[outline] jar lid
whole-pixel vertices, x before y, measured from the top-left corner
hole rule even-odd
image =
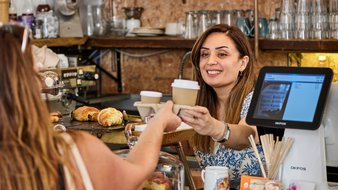
[[[156,97],[162,97],[162,93],[161,92],[153,91],[141,91],[140,94],[141,96]]]
[[[173,87],[180,88],[184,88],[188,89],[199,90],[200,88],[200,86],[199,86],[197,81],[189,80],[179,79],[175,79],[171,86]]]

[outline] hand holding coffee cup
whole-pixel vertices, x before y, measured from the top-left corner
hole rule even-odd
[[[228,190],[230,189],[229,180],[228,176],[229,176],[228,172],[228,168],[224,166],[207,166],[203,171],[202,169],[201,176],[204,183],[204,190]]]
[[[174,104],[185,105],[189,106],[193,106],[197,103],[196,102],[198,91],[200,88],[197,81],[187,80],[179,79],[175,79],[171,86],[172,86],[172,96]]]

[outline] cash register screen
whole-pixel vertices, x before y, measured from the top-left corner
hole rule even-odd
[[[248,124],[260,126],[282,128],[291,128],[315,130],[319,127],[321,120],[326,100],[332,79],[332,70],[328,68],[316,68],[294,67],[263,67],[260,72],[256,85],[246,120]]]

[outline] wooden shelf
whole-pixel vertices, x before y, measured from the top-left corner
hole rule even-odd
[[[84,46],[88,48],[125,48],[146,49],[150,48],[159,49],[190,49],[194,46],[195,39],[185,39],[182,37],[160,36],[156,36],[154,37],[94,37],[72,38],[39,39],[34,39],[33,42],[35,45],[40,46],[46,45],[50,47],[54,47],[71,46],[77,45]],[[272,51],[295,52],[338,52],[338,39],[312,40],[313,39],[305,40],[298,40],[294,39],[290,40],[281,40],[259,39],[259,46],[260,50],[265,51]],[[250,38],[250,42],[253,48],[254,40]]]
[[[157,36],[153,37],[90,37],[87,43],[87,46],[91,47],[108,48],[155,48],[160,49],[158,48],[173,49],[181,49],[192,48],[193,44],[194,44],[195,40],[188,40],[181,37],[160,36]]]
[[[337,39],[333,39],[317,40],[310,39],[306,40],[299,40],[295,39],[289,40],[276,40],[264,39],[260,39],[259,42],[259,49],[263,51],[274,51],[295,52],[338,52],[338,41]]]
[[[88,37],[78,37],[74,38],[55,38],[37,39],[33,39],[32,42],[35,45],[39,47],[46,45],[49,47],[61,47],[66,46],[85,45],[88,39]]]

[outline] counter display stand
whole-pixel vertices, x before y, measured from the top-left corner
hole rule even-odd
[[[284,187],[288,187],[293,184],[300,185],[304,187],[304,189],[315,190],[328,189],[326,169],[325,145],[324,134],[324,127],[320,126],[317,130],[286,129],[285,130],[284,137],[286,138],[290,137],[295,139],[294,143],[284,162],[282,166],[281,175],[281,181],[283,181]]]
[[[182,143],[183,141],[187,141],[191,139],[191,138],[195,133],[195,132],[192,128],[188,129],[189,128],[184,128],[184,129],[171,132],[165,132],[163,136],[162,145],[163,147],[168,146],[174,146],[176,149],[179,158],[182,162],[184,167],[185,177],[185,179],[190,190],[196,190],[196,189],[188,162],[186,158],[186,156],[183,150]],[[126,135],[128,139],[128,145],[131,146],[135,145],[138,136],[140,136],[142,132],[142,128],[141,130],[136,130],[134,129],[138,127],[134,125],[127,125],[125,131],[126,131]],[[143,128],[146,125],[142,125]]]

